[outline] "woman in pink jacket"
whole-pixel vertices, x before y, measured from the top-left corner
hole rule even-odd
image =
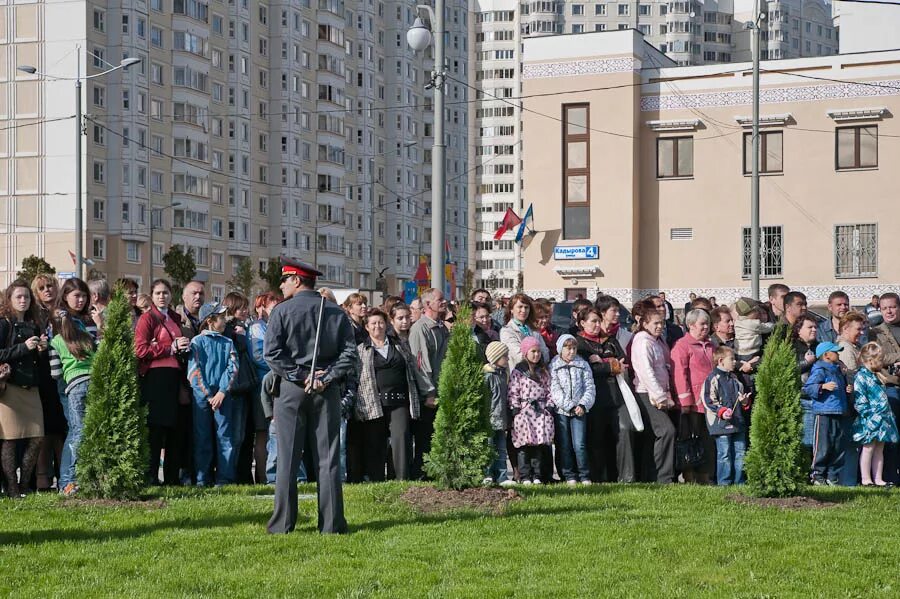
[[[661,337],[665,324],[663,315],[651,305],[640,320],[640,327],[631,343],[631,364],[634,375],[634,383],[644,424],[651,430],[654,437],[654,448],[655,480],[660,483],[672,483],[674,479],[674,452],[675,428],[667,412],[675,406],[670,391],[671,362],[668,347]]]
[[[714,472],[716,450],[714,441],[709,435],[704,415],[703,392],[704,382],[715,366],[712,356],[714,349],[709,338],[710,326],[710,318],[706,310],[696,309],[688,313],[685,320],[689,333],[677,341],[671,354],[674,365],[675,386],[682,412],[678,434],[679,441],[695,437],[699,438],[704,448],[703,462],[692,464],[681,464],[685,482],[708,484]]]

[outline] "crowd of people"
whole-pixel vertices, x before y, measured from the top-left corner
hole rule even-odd
[[[675,310],[663,293],[641,299],[628,311],[611,295],[573,301],[568,327],[552,325],[553,301],[517,294],[496,300],[483,288],[470,294],[470,322],[458,322],[459,305],[448,303],[441,290],[429,289],[409,304],[393,295],[371,308],[365,295],[352,293],[340,305],[357,349],[352,375],[335,378],[340,400],[340,478],[347,482],[422,479],[438,407],[441,370],[453,327],[469,327],[484,374],[496,459],[485,471],[484,484],[644,482],[742,484],[757,373],[766,343],[778,323],[788,326],[801,377],[802,443],[809,452],[811,484],[888,486],[898,482],[898,371],[900,367],[900,298],[893,292],[874,298],[864,312],[852,310],[846,292],[832,292],[824,319],[809,312],[804,294],[773,284],[766,303],[743,298],[726,307],[712,299],[693,296],[683,310]],[[278,377],[271,367],[278,359],[267,341],[270,315],[281,302],[314,293],[340,314],[331,289],[296,289],[283,277],[282,294],[268,292],[249,298],[233,290],[219,302],[207,302],[203,282],[188,282],[176,303],[170,283],[158,278],[142,295],[133,280],[118,280],[131,304],[141,400],[146,406],[150,457],[146,474],[147,484],[276,484],[277,472],[296,472],[297,481],[315,480],[321,473],[312,459],[330,448],[313,446],[316,439],[279,439]],[[93,360],[103,336],[111,285],[104,280],[85,281],[40,275],[30,282],[15,281],[6,289],[0,309],[0,459],[5,493],[11,497],[54,489],[68,496],[78,492],[77,463]],[[290,461],[290,468],[278,468],[279,459]]]

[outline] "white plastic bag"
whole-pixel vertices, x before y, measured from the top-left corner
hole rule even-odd
[[[630,387],[625,380],[624,375],[620,373],[616,377],[618,385],[623,397],[632,422],[636,431],[641,432],[645,430],[637,400]]]

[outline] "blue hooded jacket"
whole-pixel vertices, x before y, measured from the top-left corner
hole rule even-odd
[[[812,400],[812,409],[814,414],[842,415],[847,413],[848,407],[848,400],[846,391],[847,381],[840,364],[836,363],[829,363],[819,359],[813,366],[807,381],[803,386],[803,393]],[[836,387],[833,391],[823,390],[822,385],[830,382],[836,383]]]
[[[238,372],[238,360],[236,351],[232,341],[220,333],[209,330],[205,330],[191,340],[191,353],[188,369],[188,379],[195,394],[204,397],[211,397],[219,391],[227,394],[230,390]]]

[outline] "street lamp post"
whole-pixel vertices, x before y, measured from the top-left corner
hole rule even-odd
[[[760,81],[761,25],[765,18],[765,14],[760,11],[760,0],[755,0],[754,7],[754,20],[752,24],[748,23],[751,33],[752,67],[752,117],[751,200],[751,295],[753,299],[760,300],[760,225],[759,221],[760,203],[760,179],[759,175],[760,151],[759,113],[760,109]]]
[[[74,81],[76,98],[75,102],[76,114],[75,159],[76,178],[75,205],[76,273],[78,277],[83,277],[83,270],[84,264],[83,249],[82,166],[82,142],[81,138],[83,126],[82,101],[82,84],[83,80],[98,78],[118,70],[123,70],[141,62],[140,58],[129,57],[123,58],[119,64],[99,73],[82,77],[81,71],[81,46],[76,44],[76,74],[75,78],[54,76],[40,71],[35,67],[30,65],[21,65],[17,67],[19,71],[52,80]]]
[[[149,257],[149,273],[148,284],[153,282],[154,257],[153,255],[154,237],[154,213],[159,212],[160,216],[160,226],[162,226],[162,212],[170,208],[178,208],[184,205],[179,202],[175,202],[171,204],[172,205],[155,208],[151,205],[150,208],[149,237],[148,241]]]
[[[444,9],[445,0],[435,0],[435,8],[425,5],[417,5],[417,9],[421,9],[428,12],[431,28],[426,27],[418,16],[407,34],[407,41],[413,51],[425,50],[434,38],[434,68],[431,81],[427,87],[433,87],[434,111],[434,140],[432,150],[432,246],[431,267],[432,287],[444,291],[444,228],[445,208],[444,203],[445,181],[444,98]]]

